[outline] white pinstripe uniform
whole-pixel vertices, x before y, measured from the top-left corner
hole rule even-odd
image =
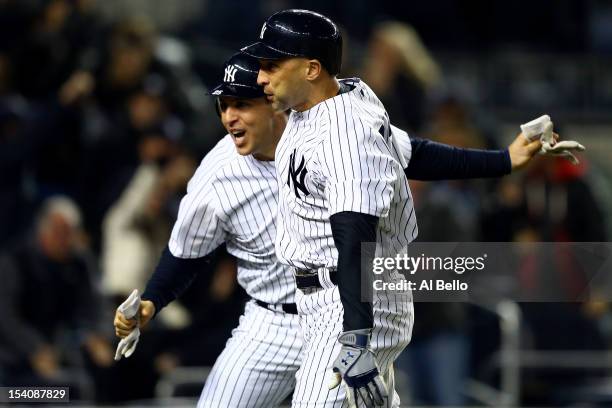
[[[229,253],[237,257],[238,270],[237,275],[238,282],[252,298],[274,305],[294,302],[295,286],[292,270],[278,262],[274,249],[278,193],[274,162],[258,161],[252,155],[242,156],[238,154],[230,135],[226,135],[205,157],[188,185],[187,194],[181,202],[178,218],[170,238],[169,249],[174,256],[181,258],[198,258],[207,255],[224,242]],[[295,374],[301,362],[302,338],[297,315],[267,309],[251,301],[246,304],[245,311],[209,375],[197,406],[205,408],[233,407],[268,408],[277,406],[294,390]]]
[[[330,282],[329,271],[337,267],[338,252],[334,245],[329,217],[337,212],[350,211],[378,216],[376,256],[394,256],[405,251],[418,232],[411,194],[403,169],[410,154],[409,141],[400,146],[392,132],[384,107],[368,86],[357,78],[341,81],[354,88],[350,91],[326,100],[303,112],[293,111],[276,150],[277,172],[280,194],[276,249],[280,261],[293,267],[316,272],[323,287],[319,290],[297,291],[296,301],[304,331],[304,361],[297,374],[297,383],[293,398],[293,407],[341,407],[345,398],[343,386],[330,391],[327,386],[333,362],[340,348],[337,338],[342,331],[343,309],[337,287]],[[373,301],[374,323],[371,345],[389,388],[394,387],[392,363],[410,340],[413,318],[412,295],[407,293],[375,293]],[[388,401],[388,406],[399,406],[398,394],[390,393],[395,396]],[[389,281],[401,278],[395,271],[384,278]]]

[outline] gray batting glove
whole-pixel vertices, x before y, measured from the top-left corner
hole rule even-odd
[[[121,339],[117,347],[114,359],[118,362],[123,356],[127,358],[131,356],[135,350],[139,340],[140,332],[138,325],[125,338]],[[140,305],[141,299],[138,291],[136,288],[126,300],[118,307],[118,311],[122,313],[127,319],[137,319],[137,315]]]
[[[372,408],[385,405],[388,398],[388,390],[382,378],[373,353],[368,347],[371,333],[371,329],[362,329],[342,333],[337,340],[343,345],[337,358],[334,363],[333,368],[334,375],[328,389],[334,389],[344,382],[350,406],[362,406]]]
[[[544,155],[559,156],[568,160],[575,165],[579,163],[579,161],[572,152],[579,151],[584,151],[586,147],[575,141],[555,141],[553,135],[553,123],[548,115],[544,115],[525,124],[521,125],[521,130],[525,138],[531,142],[539,138],[542,144],[539,154]]]
[[[577,165],[579,161],[572,153],[572,151],[584,151],[585,147],[579,143],[575,141],[561,141],[557,142],[553,145],[543,143],[540,154],[558,156],[562,157],[570,161],[572,164]]]
[[[139,340],[140,335],[140,331],[138,327],[135,327],[129,335],[122,339],[120,341],[117,347],[114,359],[118,362],[122,357],[122,356],[127,358],[131,356],[135,350]]]

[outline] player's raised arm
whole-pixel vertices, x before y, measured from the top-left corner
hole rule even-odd
[[[490,150],[461,148],[416,137],[408,137],[407,133],[400,129],[393,127],[393,133],[402,149],[402,153],[407,160],[407,166],[404,171],[408,179],[426,181],[430,181],[477,178],[488,178],[501,177],[511,173],[513,167],[511,155],[508,149],[500,150]],[[518,146],[521,156],[528,160],[539,150],[539,142],[534,142],[534,146]],[[529,149],[534,150],[531,154]]]
[[[542,130],[537,134],[527,135],[523,132],[519,133],[507,149],[493,150],[461,148],[416,137],[409,137],[406,132],[392,125],[393,133],[408,163],[405,172],[408,179],[427,181],[501,177],[526,166],[536,154],[555,155],[566,157],[573,162],[578,162],[569,150],[580,151],[585,149],[576,142],[568,142],[558,143],[560,137],[550,129],[550,140],[548,149],[543,146],[542,139],[546,137]],[[555,149],[555,145],[560,146]]]

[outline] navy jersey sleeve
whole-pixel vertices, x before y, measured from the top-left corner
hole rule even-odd
[[[408,179],[428,181],[441,180],[499,177],[511,173],[511,163],[508,150],[485,150],[460,148],[424,139],[411,137],[411,155],[408,165],[404,170]]]
[[[191,284],[201,270],[206,268],[210,261],[210,255],[205,257],[189,259],[190,258],[180,258],[173,256],[168,247],[163,251],[158,264],[153,274],[149,280],[142,296],[143,300],[151,300],[155,306],[155,314],[159,313],[161,309],[180,296]]]

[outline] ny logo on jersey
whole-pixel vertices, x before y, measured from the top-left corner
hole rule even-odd
[[[233,82],[235,79],[235,75],[237,71],[237,67],[233,65],[230,65],[225,68],[224,81],[225,82]]]
[[[264,23],[261,30],[260,35],[260,39],[263,39],[264,35],[265,30],[266,32],[267,27],[266,23]]]
[[[293,152],[290,156],[289,168],[289,172],[287,181],[287,185],[291,188],[291,182],[293,182],[293,186],[295,194],[298,198],[302,198],[301,197],[298,190],[302,192],[306,196],[310,194],[306,188],[304,181],[307,173],[304,157],[303,156],[300,163],[296,169],[295,162],[295,148]]]

